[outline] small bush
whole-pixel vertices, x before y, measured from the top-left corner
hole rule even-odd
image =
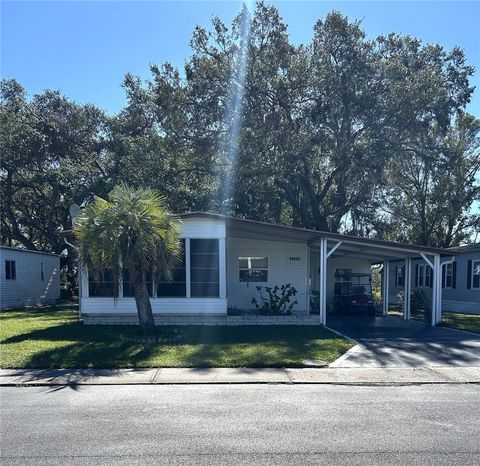
[[[280,285],[276,285],[273,287],[265,287],[257,286],[256,288],[260,296],[260,303],[256,298],[252,298],[252,303],[261,313],[276,314],[290,314],[293,307],[299,302],[291,299],[297,294],[297,289],[290,284]],[[268,296],[264,296],[262,292],[263,288]]]
[[[428,324],[431,320],[431,297],[423,289],[419,288],[414,288],[410,294],[410,311],[418,317],[423,314],[424,319]],[[399,300],[398,308],[398,312],[403,312],[404,302],[404,291],[401,291],[396,295]]]
[[[310,298],[310,313],[313,314],[319,314],[320,312],[319,292],[317,291],[312,291]]]
[[[431,321],[431,308],[432,304],[431,301],[431,297],[422,289],[417,288],[412,291],[411,296],[410,307],[412,312],[419,312],[419,311],[423,312],[424,318],[427,323]]]
[[[398,294],[397,292],[398,305],[399,305],[401,309],[403,309],[404,303],[404,292],[402,289]]]

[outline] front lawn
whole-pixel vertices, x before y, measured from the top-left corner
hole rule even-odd
[[[442,312],[442,325],[456,329],[477,333],[480,333],[480,315],[465,314],[448,312]]]
[[[136,327],[122,326],[85,326],[77,320],[76,306],[70,305],[54,308],[48,308],[7,311],[0,313],[0,368],[109,368],[144,367],[300,367],[304,359],[314,358],[332,362],[351,347],[352,343],[319,326],[239,326],[200,326],[176,327],[183,337],[180,343],[152,344],[125,341],[120,335],[130,335],[137,331]],[[172,335],[175,327],[162,327],[165,336]]]
[[[466,314],[442,311],[442,321],[441,325],[447,327],[476,333],[480,333],[480,315]],[[428,316],[428,320],[426,320],[423,311],[411,312],[411,318],[414,320],[419,320],[428,323],[430,322],[430,316]],[[396,308],[390,308],[388,314],[397,317],[403,317],[403,311]]]

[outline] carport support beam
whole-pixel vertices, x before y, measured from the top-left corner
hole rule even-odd
[[[403,317],[405,321],[410,319],[410,304],[411,298],[410,294],[411,288],[411,258],[407,257],[405,260],[404,286],[404,313]]]
[[[327,266],[327,238],[320,238],[320,262],[319,266],[320,270],[319,285],[319,305],[320,323],[326,326],[326,300]]]
[[[383,273],[383,315],[388,315],[389,293],[389,282],[390,266],[390,262],[391,261],[387,260],[384,262]]]
[[[425,261],[431,268],[433,273],[432,300],[431,317],[431,325],[434,326],[441,321],[441,302],[442,298],[441,278],[441,270],[440,255],[437,254],[433,256],[433,262],[423,253],[420,254]],[[440,314],[440,321],[438,318],[438,314]],[[438,308],[440,308],[440,312],[439,313]]]
[[[436,254],[433,261],[434,269],[433,273],[434,279],[433,295],[432,304],[432,327],[441,322],[442,295],[442,287],[441,283],[442,279],[442,274],[441,259],[439,254]]]

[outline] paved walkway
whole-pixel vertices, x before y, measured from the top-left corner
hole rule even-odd
[[[398,317],[383,316],[372,318],[361,316],[330,317],[327,326],[353,339],[359,343],[330,366],[336,368],[373,368],[377,367],[392,368],[397,367],[402,368],[467,367],[480,367],[480,335],[456,330],[444,327],[434,327],[415,320],[405,321]]]
[[[360,385],[377,384],[386,384],[395,385],[429,383],[480,383],[480,367],[445,367],[416,369],[408,368],[287,368],[202,368],[126,369],[98,369],[12,370],[0,370],[0,386],[72,385],[139,385],[162,384],[309,384],[356,384]]]

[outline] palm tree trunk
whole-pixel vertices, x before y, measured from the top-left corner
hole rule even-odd
[[[134,278],[134,293],[137,310],[139,319],[139,323],[142,333],[147,334],[155,333],[155,326],[154,319],[147,287],[145,275],[144,271],[141,269],[135,271]]]

